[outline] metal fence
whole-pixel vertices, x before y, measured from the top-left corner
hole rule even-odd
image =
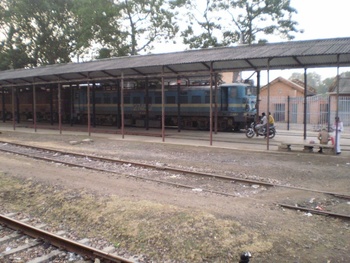
[[[269,110],[272,114],[278,126],[284,129],[303,129],[305,120],[304,111],[304,103],[305,105],[304,97],[270,97],[269,102]],[[337,105],[337,97],[333,95],[315,95],[317,96],[307,97],[306,104],[306,122],[308,130],[318,131],[324,127],[332,127],[336,115]],[[345,127],[350,129],[350,96],[339,96],[338,103],[339,101],[338,114]],[[267,97],[260,97],[259,112],[267,112]]]

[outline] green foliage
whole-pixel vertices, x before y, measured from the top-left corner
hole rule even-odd
[[[264,38],[268,35],[278,35],[289,40],[294,38],[293,33],[302,32],[297,29],[298,23],[292,20],[292,15],[297,11],[290,6],[290,0],[233,0],[229,1],[225,0],[206,0],[206,6],[204,11],[198,11],[194,0],[188,0],[186,6],[189,11],[188,15],[189,19],[189,25],[182,35],[184,43],[189,45],[190,48],[225,46],[232,45],[232,43],[251,44],[256,42],[261,43],[268,42]]]
[[[328,92],[330,87],[333,86],[336,79],[336,76],[327,78],[322,81],[321,76],[315,72],[309,72],[311,73],[307,73],[307,85],[312,87],[316,89],[317,94],[324,94]],[[295,72],[289,77],[289,80],[297,79],[304,82],[304,74]],[[348,77],[350,76],[350,72],[345,72],[341,74],[344,77]]]
[[[98,57],[115,56],[123,56],[151,50],[154,42],[167,41],[175,37],[178,31],[178,27],[174,19],[176,13],[175,9],[183,4],[184,0],[124,0],[120,1],[104,0],[3,0],[0,4],[0,35],[1,47],[0,51],[1,69],[5,69],[21,67],[31,67],[41,65],[70,62],[75,57],[80,58],[89,53],[88,59],[93,59],[93,52],[99,53]]]
[[[89,54],[87,59],[102,58],[117,56],[133,55],[148,52],[154,48],[154,43],[166,43],[174,40],[179,32],[184,44],[191,48],[206,48],[224,46],[239,42],[250,44],[254,42],[265,42],[262,36],[279,34],[288,39],[293,39],[293,33],[298,32],[297,23],[291,20],[292,14],[297,12],[290,5],[290,0],[203,0],[202,11],[195,0],[60,0],[1,0],[0,5],[0,69],[31,67],[40,65],[69,62],[77,57],[86,59],[85,54]],[[179,26],[180,22],[186,26],[181,32]]]
[[[166,0],[123,0],[116,4],[120,10],[123,18],[121,22],[124,27],[124,33],[130,44],[130,54],[135,55],[142,51],[147,51],[152,49],[155,42],[163,40],[164,42],[174,38],[178,31],[178,27],[174,21],[175,13],[169,10],[176,7],[176,5],[181,5],[181,1],[172,1],[168,4]]]
[[[312,87],[316,89],[322,84],[321,76],[315,72],[311,72],[307,73],[307,85]],[[304,78],[304,74],[302,73],[293,72],[289,80],[297,79],[303,82],[305,82]]]
[[[195,1],[187,1],[186,7],[189,11],[187,15],[190,21],[189,25],[187,27],[181,34],[184,44],[188,45],[190,49],[197,48],[203,48],[218,47],[222,45],[217,37],[217,33],[221,31],[221,26],[218,19],[214,15],[215,11],[217,11],[216,0],[206,0],[206,5],[204,11],[197,10]],[[196,29],[199,27],[199,30]]]
[[[19,36],[8,42],[10,42],[11,43],[9,46],[7,41],[3,40],[0,44],[0,70],[14,69],[27,67],[27,66],[35,64],[35,60],[34,62],[31,58],[29,58],[27,54],[28,46],[22,43],[21,40],[20,36]],[[12,34],[10,31],[10,36],[12,36]]]
[[[72,28],[69,22],[69,18],[70,0],[53,1],[41,0],[30,1],[24,0],[6,0],[3,4],[3,12],[4,16],[2,22],[3,23],[2,34],[6,36],[4,43],[3,56],[9,56],[11,61],[14,61],[16,53],[21,59],[19,65],[26,66],[35,66],[39,64],[50,64],[70,61],[69,55],[72,48],[70,34]],[[17,67],[14,62],[9,67]]]
[[[91,49],[95,45],[103,50],[110,49],[110,55],[114,54],[117,55],[125,55],[125,49],[129,49],[129,45],[126,41],[126,34],[121,29],[121,18],[122,18],[119,7],[109,0],[101,0],[97,1],[93,0],[74,0],[72,11],[74,15],[75,39],[77,48],[76,49],[76,55],[80,55],[84,53],[84,51]],[[104,53],[105,56],[108,53]]]
[[[296,27],[298,23],[291,20],[293,14],[298,12],[290,6],[290,0],[237,0],[228,2],[224,0],[220,0],[218,4],[222,10],[226,10],[229,14],[233,26],[224,32],[224,41],[225,45],[239,41],[243,44],[251,44],[255,42],[265,42],[266,40],[259,37],[264,37],[267,35],[280,35],[280,37],[285,38],[289,40],[294,38],[293,33],[301,32]]]
[[[111,50],[106,48],[103,48],[99,50],[99,54],[97,58],[98,59],[102,59],[111,57]]]

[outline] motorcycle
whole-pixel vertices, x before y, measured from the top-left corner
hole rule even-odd
[[[256,135],[264,136],[265,137],[267,136],[267,132],[266,127],[261,128],[261,130],[259,131],[256,130],[256,126],[254,122],[252,122],[250,126],[246,129],[246,133],[245,133],[247,138],[252,138]],[[269,139],[271,139],[275,137],[276,133],[276,128],[273,124],[273,126],[269,126]]]

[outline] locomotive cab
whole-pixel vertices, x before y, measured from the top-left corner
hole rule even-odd
[[[250,121],[255,116],[256,112],[255,106],[256,102],[256,88],[247,84],[241,83],[232,83],[230,84],[224,84],[220,85],[220,102],[221,106],[220,110],[222,115],[227,117],[227,121],[228,127],[232,128],[233,130],[237,131],[245,127],[246,123]]]

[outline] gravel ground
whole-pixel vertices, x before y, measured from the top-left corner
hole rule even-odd
[[[58,228],[70,229],[78,237],[98,238],[114,245],[121,255],[138,257],[140,262],[238,262],[240,252],[249,251],[253,256],[250,262],[350,262],[350,225],[348,221],[280,208],[276,203],[283,203],[327,210],[338,213],[350,215],[350,201],[322,194],[281,188],[236,193],[238,197],[230,197],[178,188],[135,179],[122,174],[116,175],[66,167],[55,163],[47,163],[0,152],[1,177],[0,196],[2,210],[26,213]],[[39,134],[16,132],[2,132],[1,139],[90,154],[96,154],[107,157],[192,169],[213,173],[226,174],[238,177],[346,194],[350,194],[349,159],[344,156],[326,156],[314,154],[262,153],[204,147],[190,147],[160,143],[148,143],[117,140],[111,141],[104,137],[91,136],[92,142],[84,143],[85,136]],[[83,142],[72,146],[69,141]],[[252,186],[245,185],[250,191]]]

